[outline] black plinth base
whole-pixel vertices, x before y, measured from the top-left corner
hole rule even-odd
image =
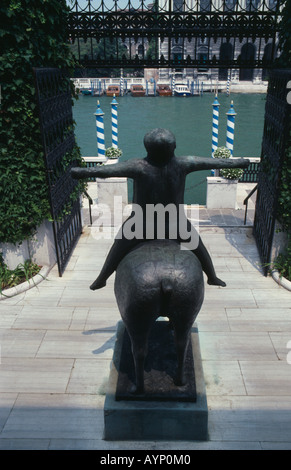
[[[148,354],[145,363],[145,373],[144,377],[145,389],[145,393],[141,394],[133,394],[132,390],[135,382],[134,365],[129,335],[125,329],[122,344],[116,394],[116,400],[139,400],[178,401],[185,401],[196,402],[196,393],[194,367],[192,348],[191,342],[189,342],[185,364],[185,371],[186,383],[183,387],[175,385],[175,375],[177,367],[177,358],[173,332],[167,321],[156,321],[150,333],[148,348]]]
[[[196,401],[186,401],[180,398],[168,400],[147,399],[116,399],[117,387],[119,373],[123,374],[121,367],[121,353],[125,331],[124,325],[122,321],[118,325],[117,336],[107,392],[104,407],[104,440],[111,440],[189,440],[208,440],[208,412],[206,394],[197,328],[193,328],[191,337],[196,393]]]

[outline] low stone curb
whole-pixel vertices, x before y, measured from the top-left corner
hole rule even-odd
[[[273,270],[272,273],[272,277],[279,285],[288,290],[291,291],[291,281],[290,281],[285,278],[281,276],[277,270]]]
[[[37,274],[28,281],[26,281],[14,287],[7,289],[4,290],[0,295],[0,300],[4,300],[13,297],[30,289],[34,287],[44,280],[48,274],[51,268],[51,267],[47,266],[43,266],[39,273]]]

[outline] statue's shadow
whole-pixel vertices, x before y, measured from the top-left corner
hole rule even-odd
[[[116,338],[116,332],[118,324],[117,322],[115,326],[104,327],[91,330],[83,331],[83,335],[89,336],[90,335],[94,335],[99,333],[110,332],[112,333],[112,336],[104,342],[101,346],[96,349],[92,351],[92,354],[97,355],[101,354],[109,350],[113,350]]]

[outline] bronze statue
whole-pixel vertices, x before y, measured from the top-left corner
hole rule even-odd
[[[101,178],[116,177],[125,177],[132,178],[134,182],[133,199],[133,204],[139,207],[144,215],[143,223],[144,229],[144,234],[142,238],[130,237],[123,236],[116,238],[99,275],[90,287],[93,290],[104,287],[108,278],[116,269],[120,262],[129,251],[143,241],[147,241],[146,232],[146,206],[161,204],[165,207],[170,204],[175,206],[177,210],[177,225],[179,225],[179,218],[184,201],[184,193],[186,176],[190,173],[195,171],[211,169],[243,167],[249,165],[249,160],[243,159],[230,160],[226,159],[215,159],[190,156],[176,157],[174,153],[176,146],[175,136],[169,130],[157,128],[147,133],[144,138],[144,144],[148,155],[143,159],[134,159],[116,164],[90,168],[72,168],[71,173],[74,178],[80,178],[97,177]],[[210,255],[191,223],[187,220],[187,231],[193,239],[196,235],[196,246],[193,252],[198,258],[208,278],[208,284],[222,286],[227,285],[217,277]],[[178,243],[184,242],[179,235],[180,231],[176,229]],[[172,238],[167,235],[170,228],[167,227],[165,238]],[[134,216],[134,210],[124,225]],[[120,233],[124,233],[123,227]]]
[[[120,163],[92,168],[72,168],[71,173],[74,178],[102,177],[125,177],[132,178],[134,182],[133,201],[133,212],[120,229],[121,236],[116,238],[99,275],[90,287],[93,291],[106,285],[106,280],[116,269],[115,293],[120,312],[130,337],[135,366],[136,382],[135,392],[140,394],[144,392],[144,363],[151,326],[160,315],[168,317],[173,328],[176,342],[178,362],[176,385],[184,385],[184,360],[190,336],[191,328],[200,309],[204,298],[204,289],[203,270],[208,278],[208,284],[225,287],[225,283],[217,277],[210,255],[190,221],[186,219],[188,238],[194,240],[194,247],[191,251],[181,249],[184,240],[179,230],[175,232],[176,238],[171,237],[171,224],[165,219],[165,228],[163,240],[159,238],[156,222],[150,221],[153,225],[150,240],[147,236],[147,225],[149,221],[146,216],[148,206],[160,204],[164,207],[170,206],[177,209],[175,224],[179,228],[181,209],[184,205],[184,193],[186,176],[191,172],[210,169],[245,167],[250,163],[247,159],[216,159],[191,156],[176,157],[174,153],[176,146],[175,136],[169,131],[157,128],[145,134],[144,143],[148,155],[143,159],[134,159]],[[134,236],[134,230],[127,238],[124,234],[134,219],[137,208],[142,211],[142,237]]]
[[[186,384],[184,372],[185,359],[192,326],[200,310],[204,297],[204,280],[200,262],[193,252],[186,250],[181,250],[178,244],[171,240],[155,240],[142,243],[124,257],[117,268],[115,280],[115,294],[120,313],[130,338],[135,370],[135,387],[131,392],[140,394],[144,394],[144,364],[147,353],[148,339],[152,326],[159,316],[168,317],[173,330],[177,356],[177,369],[175,381],[175,386],[182,386]]]

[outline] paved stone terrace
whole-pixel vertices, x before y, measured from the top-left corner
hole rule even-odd
[[[112,240],[108,239],[95,227],[86,227],[72,255],[63,277],[58,277],[56,265],[51,271],[47,279],[31,290],[0,302],[0,336],[1,354],[0,377],[0,449],[56,449],[83,450],[87,449],[118,450],[141,449],[145,450],[238,449],[246,450],[275,449],[291,449],[291,364],[287,363],[288,343],[291,339],[291,293],[277,285],[273,279],[262,275],[257,250],[250,227],[209,226],[201,226],[200,233],[211,254],[219,276],[227,282],[227,288],[206,285],[205,301],[197,319],[209,410],[209,438],[208,442],[172,441],[129,442],[125,441],[111,442],[103,440],[103,406],[113,350],[117,323],[120,319],[113,292],[113,276],[103,290],[91,292],[89,286],[99,272]]]

